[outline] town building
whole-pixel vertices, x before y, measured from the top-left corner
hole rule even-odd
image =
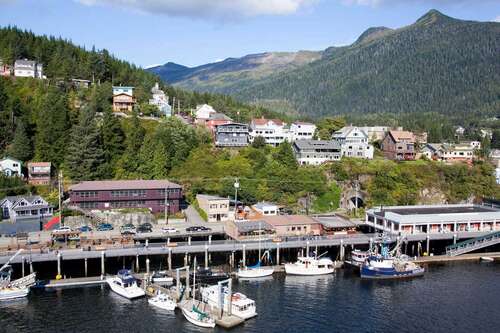
[[[500,168],[500,149],[493,149],[490,154],[490,158],[493,164],[498,168]]]
[[[92,82],[90,80],[80,79],[76,79],[74,78],[70,80],[74,88],[79,89],[88,89],[91,85]]]
[[[21,177],[23,176],[22,171],[22,162],[14,158],[10,157],[7,156],[0,160],[0,172],[2,172],[7,176],[16,176]]]
[[[489,231],[500,230],[500,209],[480,205],[466,204],[457,204],[455,205],[430,205],[408,206],[388,206],[372,208],[366,211],[365,221],[366,225],[382,232],[390,232],[406,234],[471,231]]]
[[[249,132],[248,125],[240,123],[229,123],[225,124],[216,126],[215,133],[215,145],[218,147],[244,147],[248,145],[249,137]]]
[[[222,125],[228,124],[233,122],[233,120],[229,117],[222,113],[212,113],[210,114],[208,119],[206,119],[204,125],[210,130],[213,135],[215,135],[216,129],[217,126]]]
[[[266,216],[273,216],[278,215],[278,211],[279,207],[276,204],[267,202],[260,202],[252,206],[252,209],[258,213],[259,215]]]
[[[467,162],[469,163],[473,161],[474,157],[475,148],[467,143],[457,144],[445,144],[447,143],[441,145],[441,146],[437,153],[437,159],[447,163],[460,162]]]
[[[170,106],[168,96],[166,96],[165,92],[159,88],[159,84],[157,82],[154,87],[151,89],[152,97],[149,101],[149,104],[152,105],[156,106],[161,114],[169,118],[172,114],[172,107]]]
[[[234,221],[230,221],[225,224],[225,231],[227,235],[233,239],[238,240],[255,240],[259,239],[264,240],[268,240],[272,239],[276,236],[276,232],[275,228],[271,225],[261,220],[257,221],[242,221],[236,220]]]
[[[204,124],[209,118],[211,114],[217,113],[217,111],[211,106],[207,104],[202,104],[204,105],[198,105],[195,111],[194,112],[194,116],[197,124]]]
[[[119,180],[115,181],[85,181],[70,187],[70,203],[83,209],[108,210],[113,209],[136,208],[147,208],[153,213],[161,213],[165,211],[165,204],[167,200],[167,209],[169,213],[177,213],[180,208],[180,201],[182,198],[182,187],[167,180]]]
[[[230,216],[229,209],[229,198],[225,198],[211,195],[197,194],[196,198],[199,208],[205,213],[207,218],[207,222],[216,222],[225,221],[229,220]]]
[[[249,133],[249,140],[251,144],[254,141],[256,137],[260,136],[264,138],[266,143],[275,147],[282,143],[286,141],[290,141],[290,134],[289,129],[286,128],[286,124],[282,121],[278,119],[267,119],[263,118],[252,119],[251,121]]]
[[[291,141],[301,140],[303,139],[307,139],[309,140],[314,138],[314,136],[316,129],[316,125],[312,124],[313,123],[301,122],[295,122],[290,125],[290,129],[289,129]]]
[[[368,159],[373,159],[374,152],[374,148],[369,142],[369,138],[366,132],[357,127],[351,126],[346,126],[333,134],[332,139],[341,145],[342,156],[349,157]]]
[[[6,77],[11,76],[12,72],[12,68],[8,64],[4,63],[2,59],[0,59],[0,76]]]
[[[134,87],[129,87],[113,86],[113,112],[132,112],[136,101],[134,95]]]
[[[420,132],[418,133],[414,133],[415,141],[416,143],[420,144],[424,144],[428,142],[428,133],[426,132]]]
[[[357,233],[357,230],[359,226],[359,223],[353,220],[353,222],[346,217],[338,215],[328,215],[326,216],[320,216],[314,217],[315,220],[322,224],[323,230],[323,235],[342,235],[353,234]]]
[[[396,130],[401,131],[404,129],[401,127],[394,128],[387,126],[360,126],[362,127],[357,127],[361,130],[366,133],[370,142],[381,141],[385,138],[386,133],[390,131],[391,130]]]
[[[308,216],[304,215],[277,215],[275,216],[264,216],[261,220],[274,228],[277,236],[281,237],[294,236],[316,236],[322,234],[322,226],[319,222]]]
[[[17,77],[28,77],[42,79],[44,78],[43,73],[43,65],[31,60],[23,59],[21,60],[16,60],[14,66],[14,75]]]
[[[385,137],[381,143],[381,149],[383,152],[385,157],[392,160],[414,160],[416,156],[415,141],[415,137],[413,133],[406,131],[398,131],[392,130],[387,133]]]
[[[49,185],[51,182],[51,175],[52,167],[51,162],[28,162],[27,166],[28,172],[28,180],[29,184],[36,185]]]
[[[2,219],[10,219],[12,222],[20,219],[41,219],[52,216],[53,212],[53,207],[41,197],[36,195],[37,196],[10,196],[6,197],[0,201],[0,206]]]
[[[306,140],[305,140],[299,140],[294,142],[292,146],[294,151],[295,158],[300,165],[319,165],[326,162],[332,161],[336,161],[340,160],[342,155],[341,151],[341,147],[339,143],[335,141]]]
[[[465,133],[465,128],[461,126],[459,126],[455,128],[455,135],[458,137],[462,137]]]

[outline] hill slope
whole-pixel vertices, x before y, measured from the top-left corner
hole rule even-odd
[[[209,76],[201,85],[189,80],[181,80],[177,84],[184,87],[204,91],[221,91],[232,94],[240,99],[313,117],[336,114],[362,114],[385,113],[393,114],[434,112],[457,117],[495,114],[500,107],[500,24],[492,22],[476,22],[453,19],[433,9],[412,25],[394,30],[382,27],[369,29],[352,45],[344,47],[335,47],[325,50],[319,59],[292,69],[286,69],[274,74],[241,81],[236,80],[221,86],[218,80],[211,81]]]
[[[288,70],[297,68],[321,58],[322,52],[306,51],[300,51],[298,52],[273,52],[248,55],[241,58],[228,58],[222,61],[203,65],[191,68],[173,63],[169,62],[164,65],[150,68],[147,70],[160,76],[164,81],[182,88],[206,92],[216,92],[223,93],[227,91],[231,91],[234,85],[244,86],[273,74]]]

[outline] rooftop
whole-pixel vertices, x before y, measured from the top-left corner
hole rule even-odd
[[[314,149],[336,149],[340,150],[341,148],[340,144],[338,142],[334,141],[312,140],[299,140],[294,142],[294,144],[297,148],[301,150]]]
[[[51,167],[51,162],[28,162],[28,167]]]
[[[406,131],[392,130],[389,132],[396,142],[404,140],[409,140],[413,142],[415,141],[415,136],[412,132]]]
[[[277,226],[298,225],[305,225],[316,224],[320,223],[308,216],[304,215],[277,215],[275,216],[266,216],[262,218],[263,221],[273,226]]]
[[[106,181],[85,181],[70,187],[70,191],[83,191],[116,190],[139,189],[156,189],[177,188],[181,188],[181,186],[166,180],[110,180]]]
[[[266,125],[270,122],[274,123],[275,125],[282,126],[284,125],[283,121],[279,119],[274,119],[258,118],[254,118],[256,119],[252,119],[252,123],[256,125],[262,126]]]
[[[265,231],[272,231],[274,230],[273,226],[269,224],[264,221],[234,221],[234,223],[237,228],[239,233],[246,233],[260,230]]]
[[[253,207],[261,210],[265,208],[266,207],[279,207],[275,204],[270,202],[260,202],[253,205]]]
[[[397,207],[383,207],[381,210],[375,211],[375,214],[379,216],[385,216],[386,213],[391,213],[401,215],[418,215],[441,214],[455,214],[476,213],[498,211],[498,210],[483,206],[475,205],[438,205],[434,206],[419,206]]]
[[[337,215],[334,215],[330,216],[320,216],[313,218],[320,223],[326,228],[353,228],[358,227],[356,223],[348,219],[341,217]]]
[[[221,196],[210,195],[202,194],[198,194],[197,193],[196,198],[202,198],[210,201],[211,200],[229,200],[228,198],[220,197]]]

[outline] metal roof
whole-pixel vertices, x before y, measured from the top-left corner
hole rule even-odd
[[[235,221],[234,223],[237,228],[239,233],[247,233],[249,232],[261,230],[266,231],[274,231],[274,227],[264,221]]]
[[[167,180],[117,180],[115,181],[85,181],[70,187],[70,190],[75,191],[91,191],[114,190],[141,189],[156,189],[177,188],[181,188],[181,186],[177,184],[171,182]]]

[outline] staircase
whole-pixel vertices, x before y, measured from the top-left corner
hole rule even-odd
[[[452,256],[456,256],[470,252],[476,250],[500,243],[500,231],[496,231],[487,235],[475,238],[452,245],[446,247],[446,251],[447,255]]]
[[[92,221],[97,225],[105,222],[105,220],[96,214],[92,213],[91,211],[87,210],[75,205],[69,205],[65,208],[72,210],[77,211],[81,213]]]

